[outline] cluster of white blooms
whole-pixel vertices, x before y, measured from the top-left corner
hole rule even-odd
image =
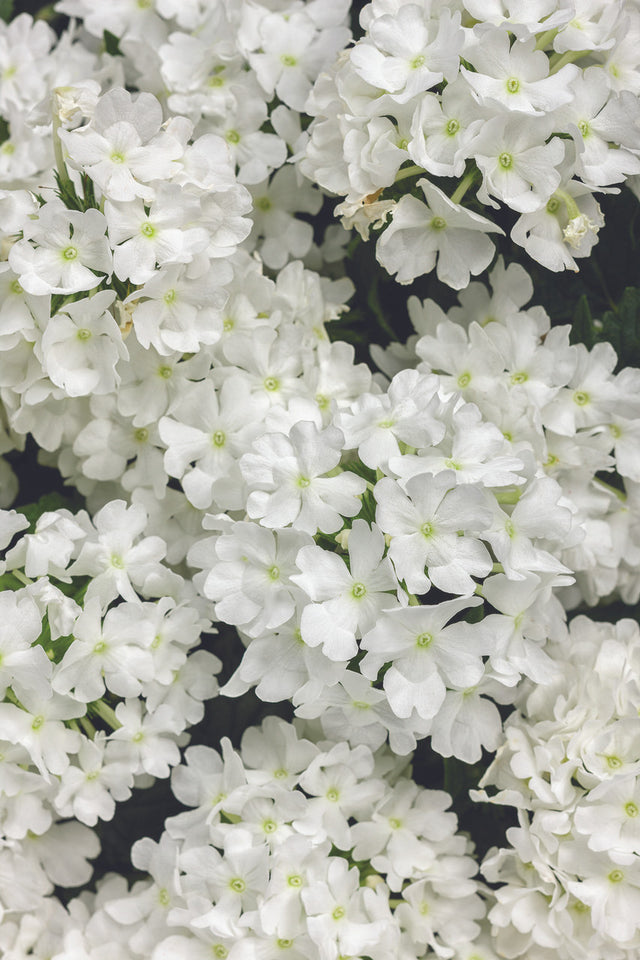
[[[305,181],[285,162],[301,135],[301,114],[318,72],[329,64],[352,37],[347,26],[349,0],[286,0],[260,3],[255,0],[217,0],[213,2],[97,2],[93,0],[61,0],[55,9],[81,19],[89,35],[102,39],[105,30],[116,37],[127,64],[129,82],[160,97],[170,113],[188,116],[198,136],[215,135],[225,141],[241,183],[247,185],[253,198],[253,230],[248,246],[258,250],[265,265],[278,270],[292,256],[305,256],[313,247],[313,227],[297,214],[317,214],[323,200],[319,189]]]
[[[409,311],[416,331],[405,347],[395,344],[385,351],[373,348],[375,359],[391,375],[409,366],[421,373],[438,372],[445,389],[477,407],[484,419],[497,426],[501,436],[508,440],[510,454],[526,459],[532,456],[546,477],[554,480],[571,506],[573,527],[581,530],[581,537],[566,538],[560,531],[556,557],[575,573],[576,585],[559,593],[568,609],[584,601],[591,605],[614,593],[633,605],[640,597],[640,530],[637,504],[640,491],[640,371],[628,367],[616,373],[617,356],[609,343],[601,343],[589,351],[581,344],[569,344],[570,326],[550,326],[547,314],[539,307],[523,309],[534,289],[523,268],[512,263],[506,270],[500,260],[490,275],[491,290],[475,281],[459,296],[459,303],[446,314],[432,301],[409,300]],[[446,456],[457,463],[456,470],[475,480],[480,469],[477,461],[489,456],[489,448],[479,440],[478,430],[455,431],[436,468],[444,469]],[[536,498],[541,523],[554,523],[540,494]],[[424,470],[419,460],[409,458],[404,476]],[[520,500],[510,517],[516,531],[523,504]],[[618,478],[612,485],[602,477],[615,472]],[[510,533],[512,549],[520,551],[517,539]]]
[[[631,620],[603,627],[581,618],[566,627],[567,611],[614,597],[635,604],[640,598],[640,370],[621,368],[610,344],[587,349],[531,302],[533,285],[524,268],[498,259],[486,284],[469,281],[494,260],[493,233],[504,231],[545,267],[559,272],[590,253],[604,220],[594,196],[626,181],[640,196],[640,0],[373,0],[360,13],[364,36],[352,44],[347,0],[59,0],[54,11],[73,18],[60,35],[23,13],[0,29],[0,953],[8,958],[163,960],[329,960],[439,957],[443,960],[632,960],[640,950],[639,720],[640,630]],[[364,238],[379,228],[378,260],[404,284],[431,270],[461,294],[447,314],[432,300],[407,303],[415,331],[407,343],[372,348],[377,373],[327,333],[354,291],[340,264],[349,234],[338,224],[320,231],[323,191],[345,198],[336,212]],[[496,802],[518,807],[511,850],[491,852],[483,869],[496,894],[474,877],[473,845],[458,829],[449,794],[415,784],[408,755],[427,737],[435,753],[471,764],[499,749],[482,785],[498,785]],[[189,808],[132,848],[136,883],[111,874],[64,907],[53,888],[87,885],[100,845],[95,827],[133,793],[172,770],[175,797]],[[239,751],[199,744],[179,755],[217,690],[221,661],[202,645],[215,621],[238,629],[238,651],[221,692],[290,702],[294,723],[270,718],[244,733]],[[19,485],[4,455],[27,444],[85,498],[86,512],[11,510]],[[504,729],[500,708],[517,707]]]
[[[289,723],[269,717],[261,726],[247,729],[238,754],[224,738],[219,753],[205,745],[188,748],[183,765],[174,769],[171,782],[176,796],[191,809],[169,819],[158,843],[146,838],[133,845],[132,864],[149,876],[128,890],[120,877],[106,877],[95,896],[71,903],[68,914],[60,910],[53,924],[45,911],[32,926],[30,945],[40,948],[47,940],[48,956],[58,958],[116,955],[128,959],[280,957],[295,960],[364,956],[377,960],[433,956],[463,960],[472,954],[485,910],[470,841],[457,831],[456,815],[446,811],[452,801],[448,793],[417,787],[403,764],[385,749],[374,754],[366,747],[305,738]],[[0,946],[12,947],[24,932],[10,923],[0,934]]]
[[[636,621],[622,620],[616,624],[594,623],[584,617],[575,618],[568,633],[546,648],[554,660],[554,682],[537,688],[527,683],[518,695],[517,710],[505,723],[505,741],[480,784],[500,788],[491,801],[516,807],[520,826],[506,831],[511,848],[490,851],[482,867],[486,878],[499,886],[495,891],[496,902],[489,915],[499,956],[532,960],[629,960],[638,956],[640,937],[640,731],[640,630]],[[489,799],[485,791],[478,791],[476,799]]]
[[[460,203],[473,186],[483,207],[509,209],[517,214],[510,239],[550,270],[578,269],[575,259],[589,255],[604,219],[593,195],[640,173],[640,45],[640,11],[636,4],[598,0],[541,0],[530,2],[459,0],[373,0],[360,13],[364,36],[338,57],[332,69],[320,75],[306,108],[314,117],[308,142],[298,153],[300,170],[311,180],[345,199],[335,210],[346,227],[354,226],[365,239],[371,226],[386,226],[377,243],[377,260],[403,284],[436,268],[439,279],[458,290],[489,265],[495,249],[488,233],[504,231],[492,220]],[[406,179],[421,175],[416,188],[407,187]]]
[[[203,518],[213,535],[193,544],[187,562],[203,571],[193,582],[215,605],[215,618],[237,627],[247,649],[224,693],[235,696],[253,687],[264,701],[292,700],[298,717],[319,718],[326,735],[377,748],[387,736],[395,752],[407,753],[426,735],[437,752],[472,762],[498,743],[502,720],[493,700],[508,703],[522,674],[541,684],[553,677],[553,666],[543,650],[546,639],[563,629],[565,608],[616,592],[637,600],[640,584],[634,561],[639,531],[634,492],[640,473],[633,442],[639,427],[638,372],[629,368],[614,376],[613,350],[569,345],[567,327],[552,328],[542,308],[521,309],[533,290],[524,270],[499,264],[491,275],[492,292],[474,283],[448,318],[432,303],[412,302],[412,314],[422,336],[413,336],[410,347],[375,352],[391,379],[384,388],[376,379],[350,396],[348,378],[330,403],[309,393],[303,375],[282,380],[283,398],[247,412],[245,440],[218,475],[212,451],[217,429],[226,439],[228,426],[212,417],[205,436],[201,419],[210,386],[193,384],[187,399],[159,424],[166,445],[165,464],[194,506],[217,509]],[[629,488],[629,499],[595,475],[616,468]],[[220,400],[241,384],[238,371],[224,376]],[[344,365],[333,372],[333,383],[352,372]]]
[[[0,817],[0,915],[36,910],[41,897],[58,886],[77,886],[91,879],[89,862],[101,849],[97,835],[88,828],[113,817],[116,801],[128,799],[134,786],[148,786],[155,777],[166,777],[180,759],[179,747],[189,740],[184,730],[204,717],[204,700],[216,696],[220,660],[199,647],[202,632],[213,629],[192,586],[163,562],[167,546],[157,537],[144,537],[146,516],[142,508],[113,500],[91,520],[84,511],[74,515],[65,510],[43,513],[28,533],[29,521],[17,511],[0,511],[0,545],[3,549],[0,582]]]

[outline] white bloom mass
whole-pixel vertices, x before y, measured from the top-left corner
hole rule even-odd
[[[638,291],[623,274],[637,248],[634,204],[640,193],[640,12],[639,0],[209,0],[59,0],[31,18],[17,1],[0,7],[0,160],[0,956],[60,960],[347,960],[637,960],[640,939],[640,632],[634,618],[640,594],[640,371],[627,365],[637,346]],[[544,273],[576,269],[597,254],[576,284]],[[170,776],[176,806],[159,784],[147,805],[140,791]]]

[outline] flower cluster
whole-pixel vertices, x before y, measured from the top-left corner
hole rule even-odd
[[[638,469],[632,441],[638,429],[636,370],[613,374],[614,351],[569,345],[567,328],[553,327],[541,308],[521,309],[533,292],[522,268],[497,266],[491,276],[493,291],[474,283],[448,318],[433,303],[410,305],[419,331],[408,348],[375,352],[391,379],[384,391],[374,382],[351,400],[345,386],[325,413],[303,396],[286,410],[274,402],[237,459],[238,476],[244,481],[243,519],[212,512],[203,522],[214,533],[189,549],[188,562],[204,571],[194,579],[204,596],[215,602],[215,618],[236,626],[247,648],[242,663],[223,692],[236,696],[253,686],[264,701],[292,699],[299,717],[320,717],[325,734],[376,748],[387,736],[394,752],[407,754],[426,735],[437,752],[473,762],[498,743],[502,721],[493,700],[508,703],[522,674],[544,684],[554,673],[543,645],[563,627],[565,607],[618,592],[632,600],[640,587],[633,561],[638,529],[634,494]],[[207,501],[194,499],[194,474],[186,469],[188,431],[177,419],[160,422],[160,433],[170,445],[164,462],[173,461],[172,441],[181,445],[183,488],[195,506],[229,507],[225,487],[207,482]],[[614,468],[625,478],[630,499],[595,475]],[[203,409],[195,392],[192,408]]]
[[[113,500],[91,520],[84,511],[74,515],[65,510],[43,513],[33,526],[17,511],[0,512],[0,541],[3,547],[0,605],[2,632],[0,639],[0,824],[2,829],[0,911],[31,911],[55,885],[77,886],[89,880],[92,870],[87,860],[99,852],[98,837],[88,828],[113,817],[116,801],[128,799],[134,786],[148,786],[155,777],[166,777],[180,758],[179,746],[187,741],[185,729],[203,718],[204,700],[216,695],[220,660],[199,647],[202,633],[212,628],[191,585],[162,562],[167,546],[157,537],[143,536],[147,516],[141,508]]]
[[[547,648],[554,660],[555,675],[552,684],[534,689],[527,683],[519,694],[516,711],[506,720],[505,741],[480,784],[499,788],[491,798],[482,790],[475,797],[517,807],[520,826],[507,831],[510,848],[490,851],[482,868],[487,879],[497,884],[496,903],[489,914],[500,955],[538,960],[571,960],[578,956],[591,959],[635,957],[640,933],[640,800],[638,736],[640,629],[634,620],[621,620],[617,624],[593,623],[585,617],[575,618],[568,632]]]
[[[481,4],[474,0],[412,2],[373,0],[360,12],[364,36],[319,77],[306,109],[314,116],[308,142],[299,155],[299,167],[308,178],[345,199],[335,210],[346,228],[354,226],[365,239],[371,226],[381,227],[391,218],[377,242],[377,260],[403,284],[436,268],[439,279],[458,290],[489,265],[495,251],[489,233],[503,231],[498,224],[460,202],[474,184],[481,209],[503,207],[518,214],[510,239],[550,270],[578,269],[575,259],[589,255],[604,219],[593,195],[640,173],[640,110],[638,103],[640,60],[631,38],[639,35],[640,15],[634,4],[555,2]],[[422,173],[417,191],[385,193],[390,187]]]
[[[362,37],[351,40],[349,0],[61,0],[44,15],[72,17],[60,34],[24,13],[0,28],[0,953],[10,958],[161,960],[347,960],[633,959],[640,945],[639,722],[640,628],[632,621],[600,625],[566,614],[614,598],[636,604],[640,597],[640,370],[622,366],[608,342],[587,348],[531,301],[534,285],[523,267],[498,258],[486,282],[469,282],[495,258],[492,234],[504,234],[550,270],[572,269],[593,249],[603,218],[595,195],[640,189],[640,0],[373,0],[361,10]],[[353,294],[345,229],[322,224],[323,192],[338,195],[343,226],[379,230],[377,260],[403,284],[431,271],[461,294],[446,314],[433,300],[408,299],[414,332],[406,343],[370,348],[377,372],[329,332]],[[172,771],[173,793],[188,808],[132,847],[136,882],[111,874],[64,906],[54,889],[89,884],[100,823],[114,817],[117,803]],[[483,861],[488,887],[476,878],[473,842],[458,832],[449,794],[414,782],[410,753],[426,738],[451,792],[461,768],[498,751],[473,798],[517,808],[520,825]],[[217,693],[289,706],[292,723],[270,717],[233,740],[181,750]],[[76,493],[77,512],[31,504],[11,468],[28,442]],[[237,629],[221,692],[214,622]]]
[[[570,344],[570,326],[550,326],[546,312],[538,307],[524,308],[534,289],[523,268],[513,264],[506,269],[500,260],[490,275],[491,290],[476,281],[459,295],[459,303],[446,314],[433,302],[410,298],[409,310],[416,332],[404,348],[396,344],[384,351],[374,347],[374,358],[390,375],[406,367],[439,374],[446,390],[477,407],[484,419],[496,425],[517,457],[533,456],[546,477],[555,481],[572,506],[574,527],[582,531],[581,538],[565,538],[556,555],[576,576],[576,585],[558,593],[569,610],[584,601],[591,605],[612,594],[619,594],[628,603],[637,603],[640,593],[637,559],[640,533],[636,508],[640,470],[637,443],[640,427],[639,372],[631,367],[615,372],[618,360],[610,344],[602,342],[589,351],[583,344]],[[478,432],[451,438],[429,470],[446,468],[445,457],[455,462],[457,471],[474,480],[478,474]],[[422,471],[423,464],[410,458],[404,476]],[[536,501],[543,516],[547,508],[540,496]],[[517,530],[518,504],[510,517]],[[511,537],[513,548],[518,551],[517,538]],[[602,478],[612,473],[611,484]]]
[[[346,743],[307,739],[286,722],[269,717],[261,727],[246,730],[239,754],[223,739],[220,753],[203,745],[187,749],[184,763],[171,774],[175,795],[191,809],[169,819],[158,843],[147,838],[136,843],[131,854],[134,865],[148,875],[127,893],[119,878],[105,879],[95,899],[71,904],[68,916],[61,916],[51,955],[61,958],[90,950],[95,942],[124,958],[279,956],[301,960],[350,956],[419,958],[428,950],[441,957],[467,957],[479,933],[485,910],[468,839],[457,833],[448,793],[418,787],[386,749],[373,754],[365,745],[350,750]]]

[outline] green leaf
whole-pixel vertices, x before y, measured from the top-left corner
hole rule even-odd
[[[75,505],[71,499],[57,492],[42,495],[38,501],[18,507],[19,511],[30,521],[30,528],[29,532],[33,532],[36,522],[44,513],[53,511],[64,508],[75,510]]]
[[[602,329],[598,339],[611,342],[618,354],[620,366],[640,366],[640,289],[635,287],[626,287],[616,311],[611,310],[606,312],[602,318]]]
[[[123,56],[119,46],[119,38],[109,31],[105,29],[103,32],[103,41],[106,53],[112,56]]]
[[[593,319],[587,297],[584,293],[579,300],[572,319],[572,325],[570,337],[571,344],[583,343],[588,349],[592,349],[597,339],[597,331]]]
[[[14,5],[13,0],[0,0],[0,18],[6,22],[8,22],[12,19],[14,11]]]

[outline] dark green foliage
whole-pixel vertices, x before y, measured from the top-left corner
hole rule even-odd
[[[12,19],[14,12],[14,5],[13,0],[0,0],[0,18],[6,22]]]
[[[103,40],[106,53],[113,56],[123,56],[119,46],[119,38],[107,30],[104,30],[103,35]]]

